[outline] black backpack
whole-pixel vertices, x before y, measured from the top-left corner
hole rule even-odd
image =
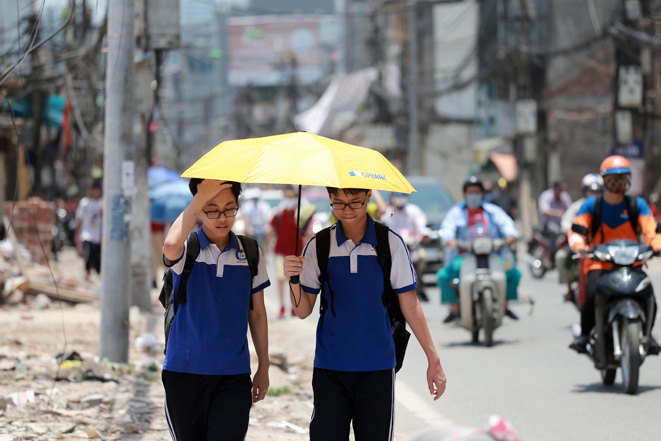
[[[399,372],[402,366],[410,334],[406,328],[406,322],[400,306],[397,294],[393,290],[390,280],[392,261],[388,237],[389,228],[383,224],[375,222],[377,241],[376,251],[379,264],[383,272],[384,280],[384,291],[382,295],[382,303],[387,308],[390,318],[392,335],[395,344],[396,360],[395,372]],[[320,273],[319,280],[321,288],[320,314],[324,314],[328,307],[324,291],[327,283],[330,297],[330,306],[333,317],[336,317],[334,305],[334,291],[331,286],[328,276],[327,268],[330,250],[330,227],[320,230],[316,235],[316,252]]]
[[[164,318],[165,345],[164,350],[164,355],[166,352],[168,339],[173,320],[179,305],[187,303],[187,283],[190,272],[200,251],[200,245],[197,231],[192,231],[188,237],[188,245],[186,253],[186,257],[179,287],[176,305],[174,301],[173,276],[171,268],[167,269],[163,277],[163,285],[158,299],[165,309]],[[259,256],[259,252],[258,245],[256,240],[247,236],[242,235],[238,235],[241,244],[246,255],[246,257],[252,277],[249,289],[250,309],[253,309],[253,302],[251,293],[252,287],[252,281],[258,272]]]
[[[593,243],[597,233],[599,232],[602,222],[602,214],[603,206],[602,208],[603,196],[597,194],[595,204],[595,209],[593,214],[590,232],[590,236],[589,240]],[[627,204],[627,213],[632,227],[636,236],[639,236],[640,230],[638,223],[638,218],[639,214],[637,201],[637,197],[629,195],[625,195],[625,199]],[[601,229],[602,243],[604,239],[603,231]]]

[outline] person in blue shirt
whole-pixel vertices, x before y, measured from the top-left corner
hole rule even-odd
[[[238,203],[241,187],[239,183],[214,180],[191,179],[190,184],[193,199],[172,225],[165,240],[163,250],[165,265],[172,268],[174,293],[177,293],[186,258],[187,238],[200,216],[203,224],[197,231],[200,245],[200,252],[193,265],[188,278],[186,303],[179,303],[170,331],[162,376],[165,393],[166,417],[173,440],[244,440],[247,433],[251,404],[265,398],[269,385],[268,333],[263,291],[269,284],[263,253],[260,248],[258,272],[253,278],[242,244],[231,230],[239,207]],[[249,325],[258,361],[257,369],[252,380],[247,335]]]
[[[313,378],[314,409],[310,427],[310,440],[348,440],[352,422],[356,440],[392,440],[394,417],[395,352],[388,312],[382,301],[384,289],[384,274],[377,259],[375,222],[366,213],[372,192],[364,189],[346,189],[328,188],[332,208],[338,220],[330,229],[330,247],[327,268],[327,280],[334,292],[333,298],[325,288],[322,293],[330,308],[320,315],[317,328]],[[390,281],[405,318],[424,351],[428,360],[427,381],[429,390],[436,400],[445,392],[446,378],[416,294],[416,276],[405,244],[400,236],[388,229],[388,239],[392,261]],[[290,295],[298,317],[304,319],[311,314],[320,291],[320,270],[316,254],[317,240],[316,234],[306,245],[302,256],[286,256],[283,270],[287,278],[300,275],[300,283],[290,283]]]
[[[442,224],[442,242],[450,250],[445,267],[440,269],[437,273],[437,283],[441,290],[441,303],[450,305],[450,311],[443,323],[449,323],[460,316],[459,303],[455,289],[450,285],[451,281],[459,277],[462,260],[457,245],[457,241],[465,239],[468,228],[479,222],[490,229],[492,237],[505,239],[510,246],[516,242],[518,235],[514,222],[503,209],[496,205],[483,200],[484,194],[484,187],[482,182],[477,176],[471,176],[463,183],[464,202],[454,205],[447,214]],[[517,292],[521,274],[511,258],[511,265],[506,265],[507,300],[516,300],[518,297]],[[515,320],[519,318],[510,310],[506,308],[506,315]]]

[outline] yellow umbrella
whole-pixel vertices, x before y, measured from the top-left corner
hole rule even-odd
[[[384,190],[409,194],[416,191],[398,170],[382,155],[377,151],[352,145],[305,132],[296,132],[287,134],[258,138],[225,141],[215,147],[197,161],[180,176],[187,178],[192,178],[226,180],[244,183],[283,184],[299,185],[296,242],[295,250],[298,256],[298,247],[301,195],[300,186],[305,185]]]
[[[225,141],[208,152],[180,176],[187,178],[218,179],[246,183],[309,185],[348,188],[373,189],[411,194],[415,190],[398,170],[379,152],[304,132],[286,134],[259,138]]]

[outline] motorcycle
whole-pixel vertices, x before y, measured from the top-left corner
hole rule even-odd
[[[426,256],[425,251],[422,246],[422,244],[426,236],[407,229],[403,229],[396,231],[402,238],[407,247],[415,271],[418,279],[418,288],[416,288],[416,292],[421,301],[427,302],[429,299],[427,295],[424,291],[424,284],[422,280],[422,276],[426,265]]]
[[[629,394],[634,394],[638,391],[639,370],[647,355],[657,355],[648,353],[651,334],[652,318],[655,313],[654,296],[650,279],[638,264],[646,262],[654,255],[652,248],[632,240],[615,240],[595,247],[588,253],[588,257],[598,261],[612,263],[612,269],[603,273],[596,282],[595,307],[596,324],[590,334],[587,354],[601,374],[602,382],[607,385],[614,384],[617,368],[621,369],[624,391]],[[575,224],[572,229],[579,234],[587,235],[588,229]],[[575,327],[574,334],[580,333],[579,329]]]
[[[472,333],[472,343],[477,343],[479,339],[479,331],[483,330],[484,344],[489,347],[493,345],[493,331],[500,326],[505,312],[506,300],[506,280],[505,271],[501,256],[495,252],[501,249],[507,244],[504,240],[492,238],[489,229],[481,225],[471,227],[467,232],[467,239],[458,241],[457,245],[459,250],[467,252],[462,261],[459,279],[455,279],[452,284],[458,293],[461,313],[461,325]]]
[[[52,248],[56,253],[62,250],[63,246],[73,246],[75,242],[76,221],[74,215],[65,208],[63,207],[57,207],[55,213],[56,217],[55,222],[52,228],[53,238]]]
[[[555,253],[560,249],[568,245],[568,240],[567,235],[559,232],[545,231],[537,227],[533,229],[532,237],[528,243],[529,264],[530,272],[534,279],[542,279],[546,272],[555,269]]]

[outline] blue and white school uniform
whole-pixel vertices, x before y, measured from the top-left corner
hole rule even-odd
[[[209,240],[201,227],[198,231],[200,251],[188,277],[186,304],[179,304],[171,327],[163,370],[163,378],[166,394],[166,412],[173,439],[195,439],[199,435],[205,438],[213,433],[224,437],[229,433],[234,433],[238,439],[244,439],[251,403],[250,357],[247,338],[250,297],[270,285],[263,253],[260,248],[258,271],[253,280],[243,247],[235,234],[231,232],[227,246],[222,250]],[[170,262],[173,273],[175,301],[184,266],[187,242],[182,257],[175,262]],[[221,401],[227,401],[230,406],[218,406]]]
[[[315,409],[311,426],[311,439],[330,439],[335,436],[343,438],[352,419],[357,441],[360,431],[384,433],[382,439],[392,432],[392,410],[394,406],[394,383],[395,351],[387,309],[382,303],[383,285],[383,273],[379,265],[376,250],[376,232],[374,222],[368,215],[365,233],[359,244],[355,244],[345,236],[339,222],[331,228],[328,267],[328,279],[334,291],[335,318],[329,308],[320,316],[317,329],[313,385],[315,393]],[[401,237],[391,230],[388,235],[392,261],[390,281],[396,294],[415,290],[417,279],[407,248]],[[315,235],[307,244],[303,254],[305,258],[300,278],[302,289],[309,293],[319,295],[320,287]],[[330,292],[327,286],[323,291],[327,304],[331,305]],[[359,401],[364,404],[354,407],[353,403]],[[369,386],[361,388],[361,383]],[[380,383],[381,387],[373,388]]]

